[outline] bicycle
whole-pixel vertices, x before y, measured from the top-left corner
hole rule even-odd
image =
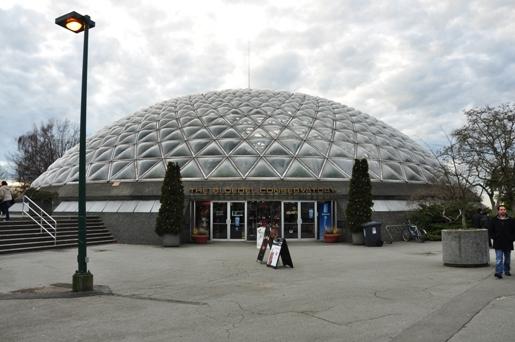
[[[402,239],[407,242],[414,238],[417,242],[422,243],[426,241],[427,237],[427,233],[424,229],[420,228],[419,229],[417,225],[412,224],[409,220],[406,228],[402,233]]]

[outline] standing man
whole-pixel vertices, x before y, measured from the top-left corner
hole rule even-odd
[[[472,216],[472,224],[473,228],[481,228],[480,222],[482,217],[483,217],[483,212],[482,208],[477,208],[477,212]]]
[[[10,220],[9,209],[10,203],[12,199],[12,196],[9,188],[6,181],[2,181],[2,185],[0,188],[0,205],[4,214],[6,215],[6,219],[3,221],[8,221]]]
[[[502,280],[502,273],[504,272],[506,276],[511,276],[510,270],[511,252],[513,249],[513,242],[515,238],[515,220],[509,217],[506,212],[506,207],[502,205],[497,206],[498,215],[490,220],[489,233],[490,236],[493,240],[493,248],[495,249],[496,257],[496,268],[494,276]]]

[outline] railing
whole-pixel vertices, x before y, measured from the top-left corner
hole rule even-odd
[[[397,236],[397,234],[400,238],[402,232],[405,228],[406,230],[407,224],[402,224],[404,225],[388,225],[384,228],[387,234],[383,234],[382,238],[385,244],[386,243],[390,244],[392,243],[394,239],[392,235],[392,233]]]
[[[56,245],[57,226],[57,222],[47,213],[33,201],[29,197],[25,196],[23,198],[22,212],[22,216],[26,215],[30,218],[37,224],[40,226],[40,231],[42,234],[43,230],[49,234],[54,240],[54,245]],[[41,214],[36,210],[34,208],[40,209]],[[53,221],[54,225],[53,225],[47,221]],[[35,215],[30,215],[32,211]],[[37,218],[39,218],[39,223],[37,219]],[[53,235],[51,231],[51,230],[53,230]],[[28,208],[28,211],[25,209]]]

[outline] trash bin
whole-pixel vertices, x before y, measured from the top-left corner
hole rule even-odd
[[[367,222],[369,223],[362,224],[362,226],[364,233],[365,246],[372,247],[379,247],[383,245],[383,241],[381,239],[381,228],[382,222]]]

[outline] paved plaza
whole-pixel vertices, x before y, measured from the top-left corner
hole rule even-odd
[[[88,247],[89,268],[94,277],[95,291],[84,293],[71,293],[72,276],[77,268],[77,249],[71,249],[0,255],[0,341],[285,341],[513,341],[515,333],[515,277],[494,278],[494,253],[492,249],[490,266],[479,268],[455,268],[442,265],[441,242],[396,242],[379,247],[354,246],[346,243],[330,244],[319,242],[287,241],[294,268],[280,266],[274,269],[256,261],[258,250],[255,244],[235,242],[212,242],[205,245],[186,244],[178,248],[115,244]]]

